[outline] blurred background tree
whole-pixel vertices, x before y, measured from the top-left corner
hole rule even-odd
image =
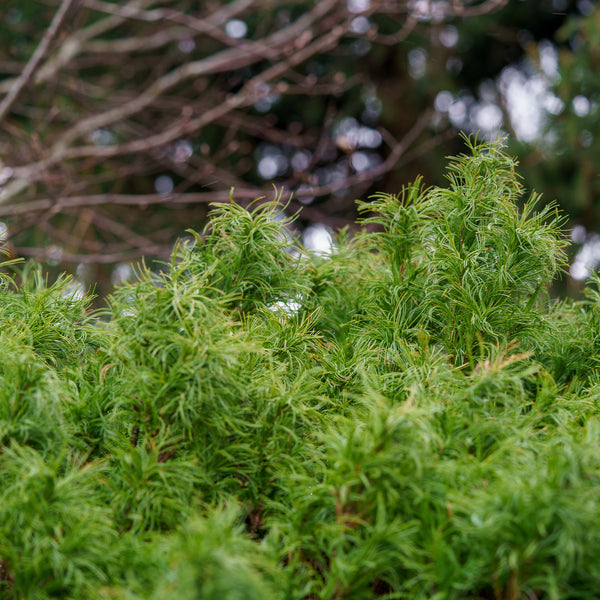
[[[298,225],[306,245],[328,246],[330,231],[355,224],[355,201],[377,191],[395,193],[421,173],[430,185],[443,183],[444,156],[462,151],[459,129],[483,136],[509,135],[510,151],[521,159],[525,185],[543,193],[546,200],[556,199],[571,218],[575,249],[571,271],[574,281],[584,278],[600,261],[599,215],[595,200],[600,180],[597,166],[600,156],[598,109],[600,48],[600,11],[591,0],[336,0],[274,2],[270,0],[197,1],[189,0],[5,0],[0,9],[0,233],[13,256],[35,257],[51,269],[73,271],[82,290],[95,283],[101,295],[132,273],[131,261],[166,257],[174,240],[189,228],[202,229],[210,202],[234,200],[245,204],[259,197],[291,199],[287,211],[300,211]]]

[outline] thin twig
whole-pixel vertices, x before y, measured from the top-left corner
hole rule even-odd
[[[141,111],[150,105],[158,97],[184,81],[206,75],[229,71],[248,66],[262,60],[262,56],[247,51],[243,46],[227,49],[203,59],[186,63],[155,81],[152,85],[129,102],[99,114],[83,119],[65,133],[59,142],[53,147],[53,152],[60,152],[78,137],[95,130],[109,125]],[[262,41],[261,45],[268,45],[274,49],[281,45],[286,46],[316,21],[324,16],[335,4],[335,0],[320,1],[311,12],[304,15],[291,25],[281,29]],[[266,81],[277,75],[279,70],[270,75],[263,74]],[[284,48],[280,48],[279,57],[283,54]],[[280,62],[271,68],[280,67]]]
[[[27,215],[41,211],[49,211],[53,214],[72,208],[112,205],[133,206],[145,207],[150,205],[161,204],[165,205],[206,204],[217,202],[226,202],[230,196],[230,190],[209,192],[180,194],[106,194],[69,196],[61,197],[56,201],[49,199],[42,199],[0,206],[0,217]],[[234,195],[236,199],[253,200],[262,195],[262,192],[252,189],[234,189]]]
[[[130,251],[116,252],[105,251],[95,254],[79,254],[62,252],[59,259],[61,263],[86,264],[111,264],[130,261],[144,256],[153,257],[168,257],[171,253],[172,249],[172,245],[153,245],[147,247],[139,248]],[[47,249],[32,247],[14,247],[13,250],[17,256],[23,256],[41,259],[47,259],[52,258],[49,254]]]
[[[464,18],[478,16],[494,12],[502,8],[507,4],[508,0],[484,0],[481,4],[473,6],[466,6],[459,0],[453,0],[451,14]]]
[[[96,22],[82,29],[78,30],[61,42],[61,44],[55,56],[49,58],[34,76],[34,83],[38,85],[47,81],[54,77],[59,70],[68,64],[73,58],[79,54],[84,43],[88,40],[105,33],[117,27],[123,23],[124,19],[115,15]],[[133,0],[130,4],[141,7],[144,6],[150,6],[159,0]],[[0,93],[9,91],[15,80],[5,80],[0,83]]]
[[[399,160],[411,145],[431,121],[431,114],[428,110],[420,116],[413,126],[397,144],[392,149],[386,160],[379,165],[327,185],[299,189],[293,193],[299,198],[324,196],[344,189],[365,181],[372,181],[393,169]]]
[[[24,68],[20,75],[11,87],[9,91],[0,104],[0,122],[2,122],[10,110],[12,106],[33,76],[50,49],[52,44],[56,37],[71,8],[78,0],[62,0],[60,5],[54,16],[50,25],[36,49]]]

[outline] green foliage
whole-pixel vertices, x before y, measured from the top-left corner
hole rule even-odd
[[[108,568],[116,558],[112,548],[117,535],[110,518],[108,508],[95,492],[99,466],[92,463],[80,465],[68,457],[58,457],[46,460],[34,450],[13,444],[4,448],[0,461],[0,527],[3,580],[0,585],[3,598],[94,598],[98,586],[105,581]]]
[[[14,279],[5,279],[0,291],[0,320],[3,332],[31,347],[40,358],[59,369],[64,366],[74,364],[85,357],[93,346],[95,329],[87,312],[90,302],[89,298],[77,299],[77,291],[69,277],[59,277],[57,281],[48,288],[45,284],[40,270],[31,263],[17,271],[19,284],[18,288]]]
[[[59,450],[67,437],[68,428],[61,409],[61,405],[67,392],[64,383],[50,370],[39,359],[31,350],[17,339],[1,332],[0,337],[0,443],[4,446],[12,441],[35,448],[45,454],[52,449]]]
[[[387,285],[392,291],[392,298],[386,299],[382,289],[373,292],[387,303],[383,311],[392,312],[392,323],[396,327],[412,329],[417,323],[424,324],[428,333],[461,363],[468,358],[472,364],[481,344],[506,342],[512,339],[532,343],[543,330],[544,313],[530,309],[543,298],[547,287],[565,261],[560,234],[561,221],[554,206],[549,204],[540,213],[533,213],[538,198],[533,194],[520,211],[517,204],[523,191],[514,171],[515,163],[496,146],[490,145],[484,152],[471,145],[472,156],[461,156],[451,160],[448,171],[449,188],[433,188],[421,193],[418,182],[399,196],[379,195],[374,204],[361,203],[362,210],[375,210],[378,214],[365,220],[384,227],[379,242],[389,259],[391,278]]]
[[[314,255],[294,244],[277,205],[248,211],[232,203],[215,207],[209,230],[175,247],[172,259],[159,274],[140,266],[138,280],[118,289],[103,312],[89,312],[88,301],[72,294],[66,279],[50,287],[28,267],[2,279],[0,356],[0,599],[34,598],[329,599],[595,598],[599,587],[600,467],[596,448],[600,429],[600,311],[599,280],[589,282],[586,300],[552,303],[545,292],[565,260],[561,220],[552,207],[535,212],[535,195],[523,204],[514,162],[499,145],[468,142],[469,153],[450,160],[447,188],[422,189],[419,181],[397,196],[380,195],[360,207],[371,230],[353,238],[341,231],[331,256]]]
[[[279,597],[275,587],[278,576],[275,567],[275,563],[271,563],[264,549],[249,538],[240,522],[240,512],[233,506],[215,508],[205,518],[195,517],[178,534],[162,541],[167,544],[166,556],[169,568],[154,581],[154,590],[143,597],[155,599],[192,600],[198,598],[218,600],[224,598],[235,600],[269,600]],[[159,548],[164,560],[165,546]]]
[[[268,306],[275,302],[284,302],[306,292],[303,274],[296,259],[289,251],[293,242],[287,228],[292,220],[283,215],[283,209],[276,204],[261,205],[250,212],[234,203],[221,206],[220,210],[213,214],[203,236],[194,233],[196,243],[193,254],[188,257],[191,273],[206,275],[205,287],[216,287],[220,293],[234,294],[229,304],[244,312],[262,306]]]

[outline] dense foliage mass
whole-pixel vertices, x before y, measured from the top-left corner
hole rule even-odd
[[[308,253],[292,241],[280,206],[268,205],[248,211],[233,203],[217,206],[209,229],[174,248],[172,261],[159,275],[141,266],[138,282],[117,289],[104,313],[89,312],[87,298],[78,299],[65,278],[48,287],[32,266],[3,277],[0,295],[0,599],[94,598],[147,599],[439,599],[596,598],[600,583],[600,460],[597,450],[600,427],[600,295],[594,279],[585,301],[549,303],[545,290],[565,261],[560,218],[551,205],[535,213],[535,197],[523,202],[514,162],[498,144],[469,144],[469,154],[450,160],[447,188],[422,189],[418,182],[398,196],[382,195],[362,207],[368,228],[354,239],[341,232],[330,257]]]

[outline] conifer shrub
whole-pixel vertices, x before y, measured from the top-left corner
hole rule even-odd
[[[397,196],[380,194],[360,207],[370,231],[352,237],[340,231],[329,256],[308,252],[291,235],[292,222],[275,203],[245,209],[234,203],[216,206],[207,229],[176,245],[170,262],[157,273],[141,264],[136,280],[117,289],[103,311],[92,311],[64,276],[50,286],[35,267],[5,264],[0,293],[0,599],[306,599],[593,599],[600,588],[600,364],[600,280],[591,278],[584,300],[550,300],[547,289],[566,263],[562,220],[552,203],[536,211],[536,195],[524,199],[514,162],[497,143],[467,142],[468,153],[449,160],[448,187],[425,189],[419,180]]]

